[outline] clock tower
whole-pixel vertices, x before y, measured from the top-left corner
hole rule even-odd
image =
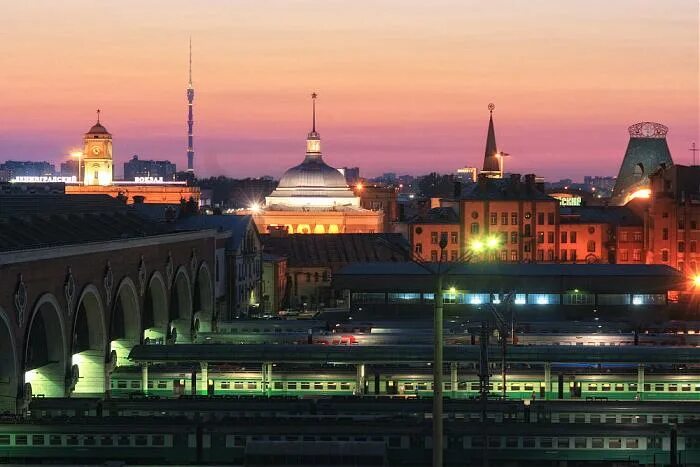
[[[112,136],[100,122],[100,110],[97,110],[97,122],[84,136],[84,146],[82,164],[82,179],[84,185],[96,185],[107,186],[112,184],[113,179]]]

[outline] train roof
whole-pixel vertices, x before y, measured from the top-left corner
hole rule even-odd
[[[130,351],[129,360],[136,362],[221,362],[254,363],[268,362],[281,363],[339,363],[343,364],[378,363],[427,363],[433,360],[433,350],[431,345],[326,346],[295,344],[178,344],[174,345],[137,345]],[[692,347],[615,346],[508,346],[506,353],[508,362],[535,363],[600,363],[689,364],[700,363],[700,348]],[[449,362],[479,362],[480,347],[475,345],[456,345],[444,347],[444,361]],[[500,359],[502,351],[499,346],[490,346],[489,351],[490,358]]]

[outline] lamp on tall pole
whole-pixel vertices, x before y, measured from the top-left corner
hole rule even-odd
[[[75,150],[77,151],[72,151],[70,154],[71,157],[77,157],[78,159],[78,179],[77,177],[78,182],[81,182],[81,171],[83,152],[81,151]]]
[[[421,258],[417,259],[411,258],[410,261],[416,264],[435,278],[434,303],[433,340],[434,347],[432,367],[433,367],[433,395],[432,428],[433,451],[432,462],[432,467],[443,467],[443,350],[444,346],[443,335],[443,293],[445,279],[454,266],[470,262],[474,256],[490,251],[494,251],[500,247],[500,239],[496,236],[474,239],[463,254],[448,266],[443,267],[447,257],[446,252],[448,241],[447,234],[442,234],[439,240],[440,256],[436,265]],[[395,246],[383,240],[384,245],[391,249],[395,249]]]

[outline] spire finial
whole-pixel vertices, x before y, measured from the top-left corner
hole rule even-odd
[[[494,109],[495,109],[495,104],[491,103],[489,103],[488,108],[490,112],[490,114],[492,114]]]
[[[316,131],[315,125],[316,121],[315,104],[316,102],[317,94],[318,93],[314,92],[311,94],[312,100],[312,132]]]
[[[192,85],[192,46],[191,35],[189,38],[189,84]]]
[[[99,109],[96,110],[97,118],[97,124],[100,124],[100,114],[101,110]]]

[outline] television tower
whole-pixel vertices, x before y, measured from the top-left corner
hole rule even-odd
[[[189,45],[189,80],[187,89],[188,111],[188,137],[187,160],[187,172],[194,173],[194,168],[193,164],[194,158],[193,135],[193,127],[194,123],[193,118],[193,112],[194,90],[192,80],[192,53],[191,38],[190,36]]]

